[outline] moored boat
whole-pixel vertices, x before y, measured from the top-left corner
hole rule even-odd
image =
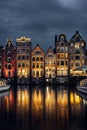
[[[10,85],[6,83],[8,82],[4,79],[0,79],[0,92],[6,91],[10,89]]]
[[[82,93],[87,94],[87,78],[85,79],[84,79],[80,81],[80,85],[76,87],[77,89],[77,91],[82,92]]]

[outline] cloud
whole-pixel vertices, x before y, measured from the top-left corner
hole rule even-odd
[[[16,38],[22,36],[20,35],[24,35],[32,38],[33,46],[38,42],[43,48],[44,49],[48,48],[50,46],[54,46],[54,36],[57,32],[57,34],[64,33],[66,34],[68,39],[70,39],[70,38],[76,30],[80,30],[84,36],[86,32],[86,28],[87,24],[86,25],[87,17],[87,11],[86,7],[87,3],[85,0],[82,1],[80,0],[79,4],[75,7],[77,8],[69,8],[69,3],[68,6],[63,6],[63,3],[61,3],[57,0],[43,0],[45,1],[37,0],[5,0],[1,0],[0,3],[0,24],[1,22],[0,30],[0,34],[1,44],[5,42],[5,41],[9,36],[12,37],[14,43],[16,42]]]

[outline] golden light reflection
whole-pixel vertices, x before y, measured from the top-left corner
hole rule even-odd
[[[66,107],[68,104],[68,100],[67,91],[59,91],[57,95],[57,105],[60,107]]]
[[[32,94],[32,109],[34,113],[39,114],[39,112],[41,112],[43,108],[44,103],[43,100],[43,95],[41,91],[42,90],[34,90]]]
[[[50,90],[47,86],[46,90],[45,103],[46,111],[49,111],[50,113],[54,111],[55,110],[56,102],[55,93],[52,89]]]
[[[23,90],[19,90],[17,94],[17,107],[18,111],[22,112],[21,111],[21,109],[23,110],[26,109],[24,110],[29,110],[29,98],[30,100],[29,95],[29,91],[28,93],[27,89]]]
[[[70,101],[71,105],[78,104],[80,104],[81,100],[80,96],[79,96],[75,93],[74,95],[72,91],[70,94]]]

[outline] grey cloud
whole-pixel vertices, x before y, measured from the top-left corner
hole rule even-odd
[[[66,34],[68,39],[70,39],[70,38],[76,30],[80,30],[82,34],[84,34],[86,39],[86,34],[85,36],[86,31],[87,23],[86,25],[87,17],[87,8],[86,10],[87,1],[85,0],[79,0],[79,6],[76,7],[78,8],[72,8],[66,7],[59,3],[58,0],[43,0],[45,1],[37,0],[1,0],[0,3],[0,25],[0,34],[1,44],[5,42],[5,41],[9,36],[13,38],[13,42],[15,43],[15,39],[20,36],[23,35],[27,36],[32,38],[33,45],[35,45],[37,42],[41,44],[41,46],[45,49],[50,45],[54,46],[54,37],[55,33],[60,34],[60,33],[64,33]]]

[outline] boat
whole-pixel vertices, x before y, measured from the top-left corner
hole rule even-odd
[[[80,81],[80,86],[79,84],[76,88],[78,89],[76,90],[82,93],[87,94],[87,78],[85,79],[84,79]]]
[[[4,79],[0,79],[0,92],[6,91],[10,89],[10,85],[6,83],[8,82]]]

